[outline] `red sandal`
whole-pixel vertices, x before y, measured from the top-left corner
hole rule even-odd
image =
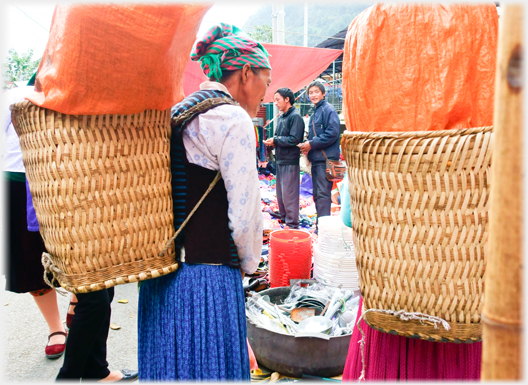
[[[57,335],[64,335],[66,341],[62,344],[47,345],[45,348],[45,353],[47,358],[50,359],[56,359],[62,356],[64,352],[66,345],[67,334],[68,333],[59,331],[60,332],[55,332],[50,334],[48,337],[48,344],[51,337]]]

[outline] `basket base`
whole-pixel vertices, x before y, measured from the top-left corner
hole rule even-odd
[[[465,324],[448,322],[450,326],[449,331],[440,326],[436,329],[433,324],[423,323],[417,320],[412,320],[404,321],[397,317],[389,314],[370,312],[363,315],[364,319],[370,327],[378,331],[395,335],[399,335],[410,338],[421,339],[434,342],[467,343],[472,343],[481,341],[482,337],[482,328],[481,323],[477,323]]]
[[[175,261],[175,255],[173,254],[162,258],[156,258],[149,261],[141,260],[115,266],[84,274],[79,274],[75,275],[63,273],[55,274],[55,278],[59,283],[61,287],[68,291],[76,294],[81,293],[86,293],[109,288],[117,285],[137,282],[158,277],[169,274],[177,270],[179,266]]]

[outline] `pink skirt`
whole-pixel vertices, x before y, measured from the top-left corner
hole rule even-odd
[[[478,342],[470,344],[434,342],[411,338],[380,332],[371,328],[362,319],[361,328],[365,334],[364,354],[365,358],[365,380],[480,380],[482,343]],[[343,375],[342,381],[355,381],[359,379],[362,369],[361,347],[360,343],[362,335],[356,324],[353,331]],[[361,298],[358,311],[358,320],[361,314],[362,303]]]

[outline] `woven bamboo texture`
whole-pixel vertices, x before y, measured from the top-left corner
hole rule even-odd
[[[388,333],[434,341],[471,343],[481,340],[481,314],[483,306],[484,280],[487,253],[491,152],[493,137],[491,127],[456,130],[388,133],[382,132],[345,132],[341,142],[348,169],[352,225],[364,310],[373,309],[422,313],[441,318],[448,322],[451,328],[447,330],[414,320],[404,321],[392,315],[373,311],[365,314],[365,321],[374,328]]]
[[[69,115],[38,107],[27,100],[11,106],[13,124],[20,139],[24,163],[42,236],[51,261],[51,270],[62,288],[75,293],[85,293],[123,284],[156,277],[175,271],[177,266],[173,244],[162,256],[158,255],[174,233],[171,189],[170,158],[170,110],[160,111],[150,110],[132,115]]]

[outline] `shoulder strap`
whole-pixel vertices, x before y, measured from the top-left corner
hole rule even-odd
[[[173,107],[171,122],[172,127],[182,128],[184,124],[194,117],[209,110],[219,105],[226,104],[239,105],[236,101],[222,91],[208,91],[195,92]],[[212,190],[217,183],[221,178],[221,173],[219,170],[215,177],[204,194],[175,233],[167,243],[163,250],[159,253],[159,257],[164,254],[183,229],[206,197]]]
[[[224,104],[239,105],[238,103],[227,94],[222,91],[216,90],[201,90],[203,91],[198,91],[185,98],[184,100],[173,107],[171,113],[171,125],[174,127],[181,127],[197,115],[205,112],[217,106]]]

